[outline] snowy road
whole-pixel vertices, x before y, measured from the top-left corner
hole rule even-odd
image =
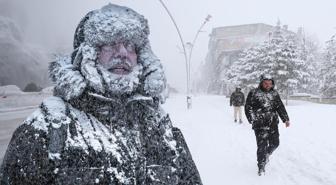
[[[6,149],[14,131],[22,122],[28,115],[34,111],[34,109],[22,109],[24,110],[16,111],[4,112],[0,112],[0,164],[2,163],[2,159],[5,153]]]
[[[270,163],[266,167],[266,176],[261,177],[257,176],[256,156],[256,143],[254,133],[244,116],[244,124],[240,125],[234,123],[232,116],[232,109],[229,105],[229,100],[220,96],[201,96],[193,98],[193,108],[190,112],[185,109],[185,96],[177,95],[168,100],[165,106],[166,111],[169,112],[172,120],[175,125],[182,129],[188,143],[205,185],[221,185],[225,184],[246,185],[336,185],[336,137],[335,133],[336,129],[336,105],[324,105],[298,101],[290,101],[287,108],[292,124],[290,128],[285,128],[283,123],[279,125],[280,133],[280,146],[270,159]]]
[[[336,185],[336,137],[335,133],[336,129],[336,105],[325,105],[296,101],[290,101],[290,105],[287,108],[292,124],[290,128],[286,129],[282,123],[280,126],[280,146],[271,158],[269,164],[266,169],[266,176],[261,177],[257,176],[255,136],[250,126],[244,118],[244,124],[240,125],[233,123],[232,118],[232,111],[227,98],[219,96],[199,96],[193,98],[193,109],[186,111],[185,97],[181,95],[173,95],[164,106],[165,110],[170,114],[173,124],[177,126],[182,130],[190,148],[205,185],[222,185],[226,184],[245,185]],[[31,113],[34,109],[28,109],[12,112],[5,112],[0,113],[0,158],[2,158],[12,133],[25,117]]]

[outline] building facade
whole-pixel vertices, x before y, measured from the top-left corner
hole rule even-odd
[[[213,29],[209,40],[208,49],[208,53],[204,65],[200,67],[202,67],[202,74],[200,78],[197,82],[195,88],[199,91],[206,93],[215,94],[222,94],[227,95],[231,92],[233,87],[229,87],[225,81],[224,77],[226,73],[229,68],[234,62],[238,60],[240,54],[243,50],[248,48],[252,46],[269,40],[275,27],[273,26],[261,23],[257,23],[255,24],[251,24],[231,26],[218,27]],[[282,27],[285,32],[289,32],[286,25]]]

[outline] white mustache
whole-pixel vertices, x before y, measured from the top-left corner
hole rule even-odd
[[[111,60],[111,61],[104,65],[104,68],[108,69],[106,70],[111,70],[117,68],[123,68],[129,70],[130,70],[132,66],[130,61],[126,58],[122,59],[123,58],[115,58]]]

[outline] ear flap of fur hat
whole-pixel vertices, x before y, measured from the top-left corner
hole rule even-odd
[[[84,91],[87,86],[87,83],[84,78],[77,69],[72,65],[70,57],[58,57],[55,61],[51,62],[49,66],[49,72],[50,78],[54,83],[55,84],[54,91],[54,95],[57,96],[64,98],[66,101],[79,97]]]
[[[163,103],[164,99],[165,95],[164,95],[166,88],[166,78],[165,76],[163,67],[159,59],[155,56],[150,47],[148,43],[144,48],[139,51],[139,59],[143,64],[144,69],[142,89],[147,96],[158,97]]]

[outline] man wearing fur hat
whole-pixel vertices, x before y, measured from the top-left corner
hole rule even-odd
[[[132,185],[136,184],[151,185],[158,184],[181,185],[198,185],[202,184],[200,177],[182,134],[177,128],[173,127],[168,115],[161,109],[160,104],[165,100],[166,79],[160,62],[153,53],[148,40],[149,30],[146,19],[134,11],[125,7],[110,4],[100,9],[89,12],[81,21],[76,30],[74,42],[74,51],[70,57],[62,57],[50,64],[50,75],[55,84],[54,96],[44,100],[40,106],[14,133],[4,158],[0,173],[0,184],[17,184],[21,185],[38,184],[128,184]]]
[[[257,144],[258,175],[265,173],[265,166],[267,163],[271,154],[276,150],[279,145],[279,133],[278,129],[279,117],[280,115],[281,120],[285,123],[286,127],[290,126],[289,118],[286,110],[278,93],[274,88],[275,83],[273,78],[269,75],[262,75],[260,78],[260,82],[259,87],[250,91],[247,97],[245,108],[245,113],[249,123],[251,123],[255,133]]]

